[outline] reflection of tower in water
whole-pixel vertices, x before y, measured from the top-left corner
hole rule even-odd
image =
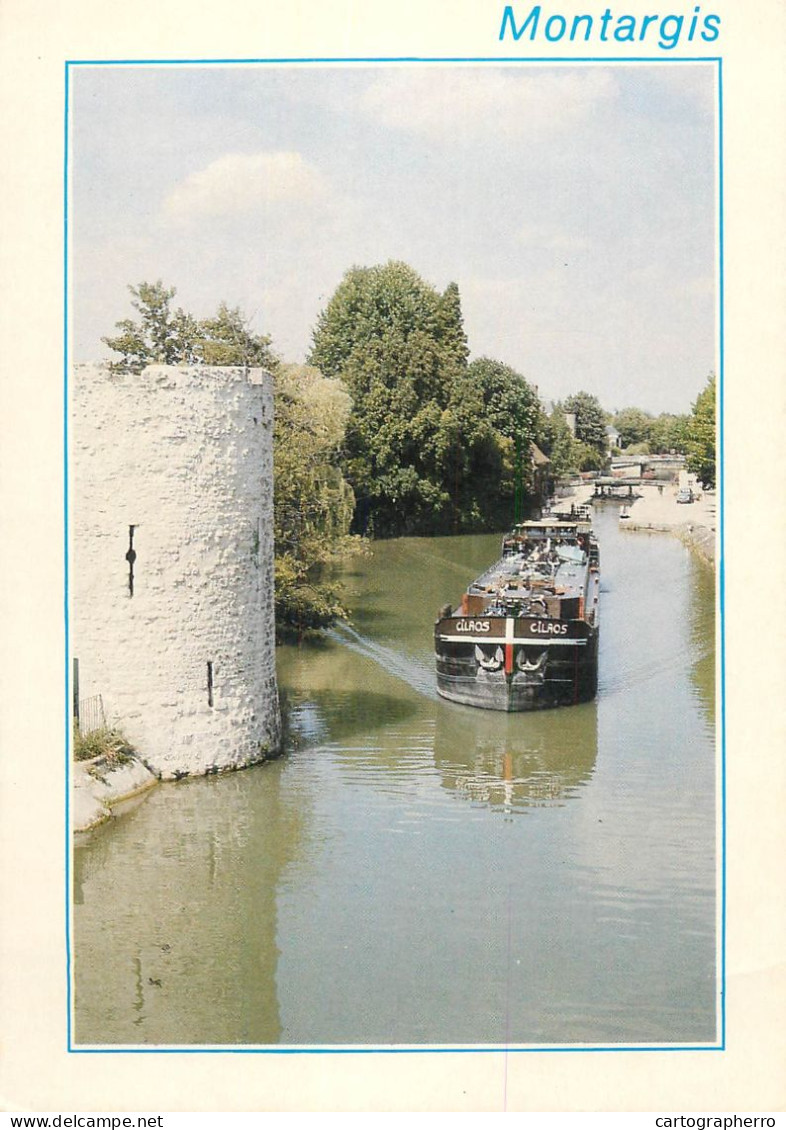
[[[469,800],[506,811],[564,803],[592,777],[597,755],[597,704],[593,702],[563,709],[511,714],[440,703],[437,710],[434,749],[435,764],[441,776],[444,787]]]
[[[75,1035],[77,1044],[187,1045],[200,1044],[268,1044],[280,1041],[281,1028],[277,995],[276,896],[284,867],[298,852],[305,815],[281,796],[276,765],[242,774],[165,786],[108,830],[102,828],[75,852]]]

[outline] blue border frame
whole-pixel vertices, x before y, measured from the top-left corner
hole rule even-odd
[[[72,1018],[73,1012],[72,987],[71,920],[72,887],[71,864],[72,843],[70,809],[72,766],[72,716],[70,658],[71,654],[69,606],[70,588],[69,559],[70,528],[69,517],[69,410],[68,406],[70,341],[69,332],[69,259],[70,199],[69,195],[70,151],[70,100],[69,69],[66,63],[64,106],[63,229],[63,333],[63,436],[64,592],[65,702],[65,858],[65,915],[67,1024],[68,1050],[72,1050]]]
[[[724,436],[725,326],[723,84],[722,56],[665,58],[656,56],[562,57],[477,56],[281,57],[269,58],[65,60],[63,195],[64,360],[63,392],[65,696],[65,939],[66,943],[67,1051],[74,1054],[197,1054],[344,1055],[385,1054],[389,1055],[515,1053],[561,1054],[726,1051],[727,804],[726,747],[725,522]],[[217,1045],[145,1047],[129,1046],[75,1046],[72,1041],[73,1011],[71,930],[72,850],[70,799],[71,767],[71,693],[69,595],[69,439],[68,410],[70,353],[69,309],[70,213],[70,70],[79,67],[135,67],[334,64],[378,65],[391,63],[492,64],[516,63],[550,65],[605,64],[714,63],[717,69],[717,162],[718,315],[717,336],[719,372],[717,376],[719,525],[717,567],[720,662],[720,804],[719,964],[717,986],[719,1043],[690,1045],[683,1044],[578,1046],[370,1046],[249,1046]]]

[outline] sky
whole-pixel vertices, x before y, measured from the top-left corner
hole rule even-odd
[[[549,400],[584,390],[596,395],[607,412],[634,405],[651,412],[687,412],[716,367],[717,254],[715,71],[712,62],[645,64],[299,64],[77,66],[71,70],[70,173],[71,347],[75,362],[112,356],[100,340],[123,318],[134,317],[128,285],[160,280],[177,291],[174,305],[205,318],[223,301],[239,307],[285,361],[305,362],[318,316],[348,269],[403,259],[440,292],[452,281],[458,284],[471,357],[489,356],[513,366]]]

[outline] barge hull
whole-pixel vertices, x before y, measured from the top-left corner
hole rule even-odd
[[[597,668],[598,636],[596,632],[573,645],[547,648],[542,671],[531,674],[517,670],[520,656],[527,656],[525,651],[514,648],[513,672],[477,670],[470,655],[462,662],[461,657],[445,655],[437,636],[437,690],[440,696],[448,700],[470,706],[506,712],[521,712],[554,708],[593,700],[597,692]],[[529,665],[535,667],[537,661],[533,659]]]

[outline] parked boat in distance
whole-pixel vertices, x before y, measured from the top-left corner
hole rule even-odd
[[[503,540],[501,558],[469,585],[455,611],[449,604],[442,609],[434,628],[438,694],[447,699],[480,708],[512,712],[554,707],[591,700],[597,692],[600,581],[598,544],[592,531],[589,507],[572,506],[569,513],[548,513],[538,520],[520,522]]]

